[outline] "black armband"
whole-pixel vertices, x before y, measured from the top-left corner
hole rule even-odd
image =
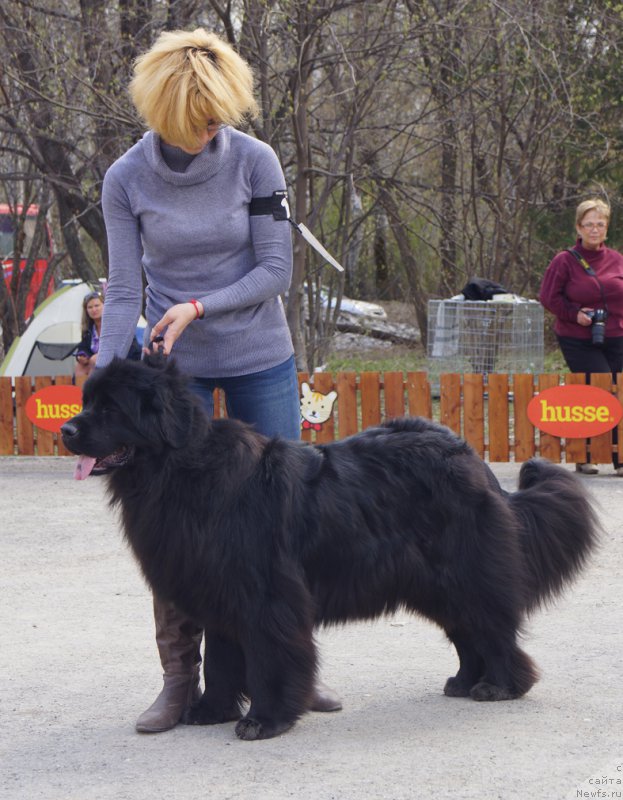
[[[287,193],[286,189],[273,192],[272,196],[262,197],[253,197],[249,205],[249,214],[252,216],[259,215],[268,216],[272,215],[275,220],[282,221],[291,220],[290,212]]]

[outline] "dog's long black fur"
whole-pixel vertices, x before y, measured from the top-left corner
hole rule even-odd
[[[119,360],[96,372],[85,385],[83,411],[64,426],[62,439],[72,452],[100,458],[100,470],[107,469],[111,503],[120,506],[125,534],[154,593],[171,601],[206,629],[205,694],[185,718],[188,723],[211,724],[239,718],[235,733],[242,739],[270,738],[288,729],[308,709],[316,670],[315,625],[373,618],[405,607],[441,625],[459,654],[459,671],[445,683],[445,695],[483,700],[515,699],[526,693],[537,679],[536,667],[516,642],[526,613],[557,593],[579,571],[596,540],[597,522],[581,483],[565,469],[540,460],[530,460],[521,467],[519,492],[505,493],[485,463],[451,430],[421,418],[397,419],[338,442],[317,446],[266,438],[236,420],[209,421],[187,383],[172,364],[150,356],[143,364]],[[240,720],[241,702],[252,699],[248,713]]]

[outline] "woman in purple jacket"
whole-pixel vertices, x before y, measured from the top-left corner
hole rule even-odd
[[[556,255],[545,272],[540,293],[540,301],[556,318],[554,329],[563,355],[570,371],[576,373],[611,373],[614,379],[623,368],[623,255],[605,246],[610,218],[610,207],[600,199],[589,199],[579,204],[576,210],[576,229],[578,236],[575,246]],[[592,463],[576,464],[577,471],[593,475],[599,471]],[[623,467],[619,466],[620,461],[615,451],[613,461],[617,475],[623,476]]]

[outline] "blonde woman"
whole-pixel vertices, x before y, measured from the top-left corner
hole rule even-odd
[[[228,414],[252,424],[262,433],[296,439],[300,436],[298,388],[292,343],[280,295],[290,287],[292,264],[290,225],[272,214],[271,199],[287,187],[277,156],[269,146],[235,128],[257,112],[251,69],[228,44],[209,31],[199,30],[162,32],[151,49],[138,59],[129,89],[135,106],[150,130],[112,166],[105,177],[102,199],[110,253],[109,277],[98,368],[127,350],[142,307],[142,272],[146,279],[146,315],[152,338],[163,335],[163,348],[190,377],[209,414],[213,414],[212,393],[217,386],[225,391]],[[198,698],[201,630],[170,604],[154,598],[156,639],[164,672],[164,688],[154,703],[139,719],[136,726],[140,732],[162,732],[177,724],[187,706]],[[326,711],[340,709],[340,701],[331,690],[319,683],[311,708]],[[212,654],[224,643],[214,642],[205,649]]]
[[[540,301],[556,318],[554,329],[563,355],[570,371],[576,373],[611,373],[613,377],[623,369],[623,255],[605,246],[610,218],[610,207],[600,198],[591,198],[580,203],[576,209],[575,224],[577,239],[574,246],[556,255],[546,270],[540,292]],[[588,462],[576,465],[577,471],[593,475],[599,471],[595,465]],[[617,475],[623,476],[622,460],[614,451],[613,462]]]

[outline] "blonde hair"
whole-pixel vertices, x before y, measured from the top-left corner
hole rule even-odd
[[[131,98],[137,110],[147,124],[167,142],[190,150],[196,147],[199,134],[208,127],[208,121],[238,126],[245,117],[258,115],[258,107],[253,95],[253,73],[249,66],[226,41],[201,27],[191,31],[170,31],[161,33],[151,48],[137,59],[134,66],[134,75],[129,87]]]
[[[591,211],[595,211],[606,218],[608,222],[610,221],[611,211],[610,206],[602,200],[598,198],[591,198],[582,202],[577,206],[575,218],[576,227],[580,224],[585,215]]]

